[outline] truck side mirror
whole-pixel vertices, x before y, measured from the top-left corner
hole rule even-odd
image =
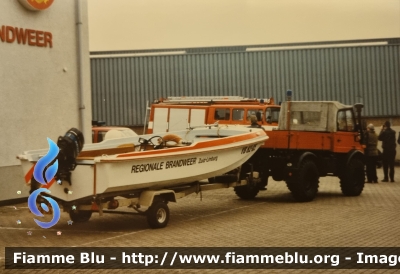
[[[361,113],[361,111],[364,106],[362,103],[358,103],[354,105],[354,109],[355,108],[357,113]]]

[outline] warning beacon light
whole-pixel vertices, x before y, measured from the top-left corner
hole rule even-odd
[[[287,90],[286,93],[286,99],[287,101],[291,101],[292,97],[292,90]]]

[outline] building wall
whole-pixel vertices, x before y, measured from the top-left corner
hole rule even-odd
[[[153,50],[133,52],[136,56],[123,57],[123,54],[131,54],[131,52],[101,53],[93,53],[91,57],[92,97],[93,119],[106,121],[108,125],[136,126],[144,124],[147,102],[165,96],[236,95],[254,98],[263,98],[274,97],[276,102],[284,100],[286,90],[293,89],[293,100],[336,100],[348,105],[360,102],[365,105],[363,114],[369,117],[400,117],[400,50],[399,39],[387,39],[393,41],[385,45],[380,45],[292,49],[255,51],[246,51],[246,47],[233,47],[205,49],[180,49],[185,54],[177,54],[179,49],[174,49],[167,55]],[[143,56],[147,53],[153,55]]]
[[[0,2],[0,29],[3,33],[0,40],[0,58],[1,62],[0,71],[0,122],[2,130],[0,152],[0,201],[24,197],[28,195],[28,191],[24,184],[22,171],[16,156],[25,150],[44,148],[48,147],[46,138],[50,137],[54,141],[72,127],[80,128],[79,101],[79,76],[80,70],[78,61],[77,10],[78,0],[56,1],[46,10],[38,11],[32,11],[25,8],[16,0],[5,0]],[[90,69],[88,45],[88,35],[87,0],[79,0],[82,9],[83,63],[81,68],[83,75],[84,106],[83,132],[86,140],[91,141],[91,118]],[[28,35],[24,45],[22,36],[13,38],[13,32],[17,28]],[[17,190],[23,191],[19,196]]]

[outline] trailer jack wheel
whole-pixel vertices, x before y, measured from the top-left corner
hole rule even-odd
[[[155,229],[159,228],[163,228],[167,226],[169,219],[170,213],[167,204],[162,201],[155,201],[149,208],[146,213],[147,215],[147,220],[150,227]]]
[[[72,221],[75,222],[86,222],[90,219],[92,215],[92,211],[80,211],[70,210],[69,213],[69,215]]]
[[[234,190],[237,196],[241,198],[241,199],[248,200],[254,199],[257,195],[259,191],[259,188],[255,186],[247,185],[243,185],[245,186],[240,186],[234,187]]]

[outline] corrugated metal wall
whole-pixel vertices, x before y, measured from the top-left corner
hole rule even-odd
[[[108,125],[142,125],[145,118],[146,102],[162,97],[173,96],[224,95],[236,95],[254,98],[263,98],[274,97],[276,102],[284,100],[286,89],[293,89],[293,100],[336,100],[346,104],[365,103],[364,116],[400,116],[400,45],[390,45],[370,46],[264,51],[251,51],[204,53],[192,54],[103,58],[92,56],[91,63],[93,120],[106,121]]]

